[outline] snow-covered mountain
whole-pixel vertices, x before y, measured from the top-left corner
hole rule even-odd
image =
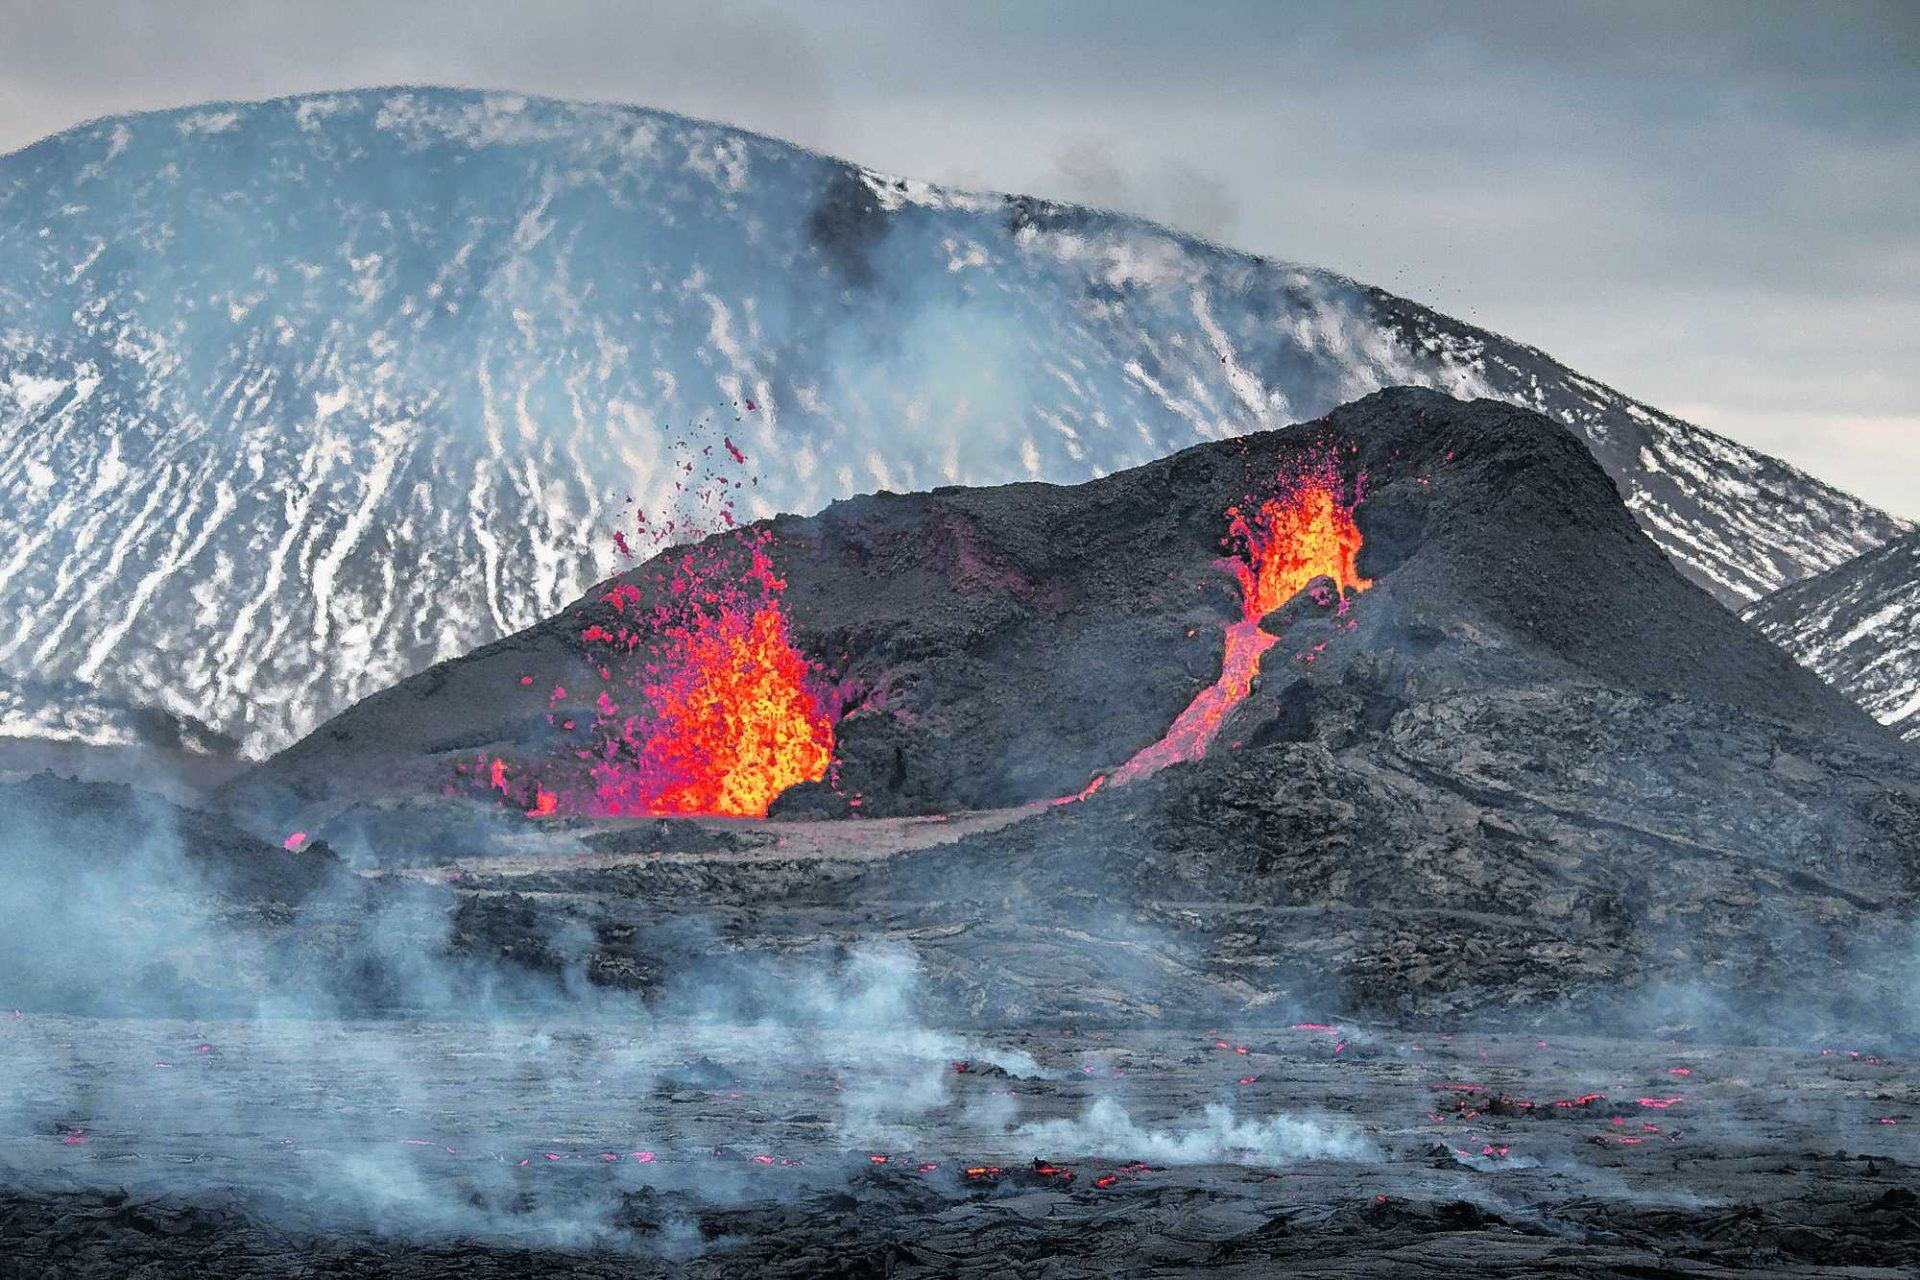
[[[1741,616],[1909,741],[1920,742],[1920,532],[1915,532],[1793,585],[1747,608]]]
[[[1639,404],[1524,347],[1331,273],[1239,254],[1121,215],[899,181],[756,135],[645,110],[446,90],[377,90],[96,121],[0,159],[0,669],[67,680],[196,717],[262,751],[284,743],[368,691],[549,614],[617,566],[608,541],[631,495],[656,518],[680,501],[678,460],[730,434],[758,481],[742,491],[741,516],[809,509],[858,490],[1097,476],[1198,441],[1304,420],[1378,387],[1406,382],[1527,404],[1570,424],[1589,441],[1643,526],[1693,579],[1734,605],[1855,556],[1903,531],[1898,521],[1785,465]]]

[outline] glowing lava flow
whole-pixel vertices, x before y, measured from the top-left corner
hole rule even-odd
[[[1227,626],[1221,674],[1214,684],[1200,693],[1176,719],[1167,734],[1082,793],[1090,794],[1104,783],[1123,784],[1149,775],[1175,763],[1201,759],[1232,711],[1249,696],[1262,656],[1279,639],[1261,628],[1261,621],[1319,578],[1331,578],[1344,613],[1347,591],[1362,592],[1373,584],[1355,569],[1363,539],[1353,519],[1354,502],[1344,501],[1336,456],[1325,450],[1282,481],[1282,490],[1250,513],[1230,507],[1227,545],[1239,552],[1216,562],[1236,575],[1242,594],[1241,618]]]

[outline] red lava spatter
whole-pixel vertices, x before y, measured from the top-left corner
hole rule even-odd
[[[535,815],[764,817],[772,801],[791,786],[828,777],[834,748],[835,698],[815,667],[796,647],[782,599],[786,584],[774,567],[770,532],[735,526],[731,494],[743,481],[719,479],[698,488],[710,516],[732,532],[662,557],[642,583],[629,578],[603,590],[595,618],[578,633],[595,688],[590,695],[555,686],[547,699],[547,717],[563,744],[546,759],[529,765],[488,756],[456,771]],[[680,527],[672,520],[655,529],[637,509],[634,526],[643,546],[662,546]],[[747,457],[729,436],[721,439],[727,457],[742,465]],[[631,554],[623,532],[614,538],[619,551]],[[689,458],[678,465],[689,476],[696,464]]]
[[[1341,614],[1348,609],[1348,594],[1367,590],[1373,583],[1358,573],[1355,563],[1363,541],[1353,517],[1363,479],[1356,483],[1354,498],[1346,499],[1335,449],[1321,446],[1279,479],[1277,492],[1252,507],[1228,509],[1227,555],[1214,563],[1235,575],[1241,590],[1241,616],[1226,627],[1221,675],[1183,710],[1163,737],[1140,751],[1108,775],[1099,776],[1082,792],[1053,803],[1083,799],[1105,785],[1123,785],[1175,764],[1202,758],[1234,709],[1248,697],[1263,656],[1279,639],[1261,627],[1262,620],[1320,578],[1332,580]]]
[[[744,530],[670,558],[645,587],[629,580],[613,584],[600,596],[601,616],[580,630],[580,639],[599,686],[589,707],[567,709],[564,686],[549,694],[549,716],[565,746],[530,769],[493,756],[465,770],[531,815],[764,817],[772,801],[791,786],[827,777],[834,747],[835,698],[812,664],[795,646],[781,596],[785,586],[769,555],[770,537],[764,530]]]
[[[642,618],[643,592],[633,584],[617,584],[603,598],[618,615],[611,627],[595,623],[582,634],[583,642],[613,651],[614,658],[649,643],[661,656],[644,664],[621,700],[603,690],[597,704],[591,765],[593,811],[605,814],[764,816],[771,802],[793,784],[824,779],[832,762],[835,716],[811,664],[795,647],[780,596],[785,587],[768,556],[769,534],[759,530],[731,539],[749,562],[736,578],[727,553],[691,556],[655,590],[656,603]]]

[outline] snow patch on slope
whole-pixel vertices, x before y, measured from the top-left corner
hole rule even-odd
[[[1749,608],[1742,615],[1803,664],[1832,683],[1879,720],[1912,741],[1920,742],[1920,533],[1914,533],[1858,557],[1824,573],[1797,583]]]

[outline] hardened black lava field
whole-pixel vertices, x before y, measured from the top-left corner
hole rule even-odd
[[[1418,1276],[1906,1276],[1920,1259],[1915,908],[1920,886],[1920,757],[1674,571],[1575,437],[1526,410],[1399,389],[1291,430],[1202,447],[1088,484],[878,495],[755,526],[797,647],[840,696],[831,775],[780,795],[765,818],[660,817],[529,806],[490,782],[575,750],[557,689],[598,689],[585,632],[650,599],[646,566],[547,621],[376,694],[230,783],[179,804],[127,785],[36,777],[3,784],[10,894],[0,924],[7,991],[0,1266],[18,1275],[1090,1275],[1187,1273]],[[1221,678],[1225,637],[1245,621],[1230,511],[1307,465],[1322,467],[1361,541],[1348,588],[1319,579],[1257,622],[1265,657],[1191,756],[1123,777]]]

